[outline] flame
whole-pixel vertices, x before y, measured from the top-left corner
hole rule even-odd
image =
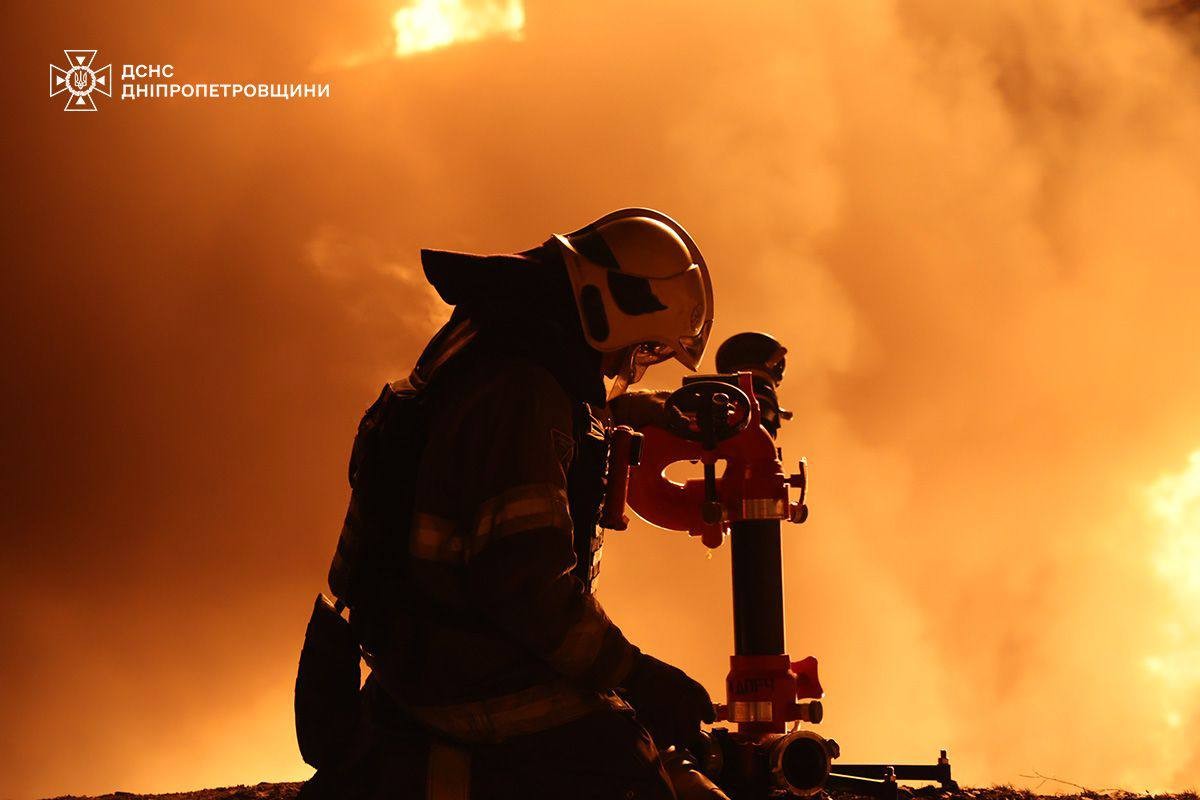
[[[1169,583],[1184,604],[1193,607],[1200,598],[1200,449],[1189,456],[1187,467],[1181,472],[1164,476],[1150,487],[1151,512],[1163,525],[1163,535],[1154,557],[1154,565],[1158,574]]]
[[[1169,729],[1181,729],[1187,722],[1181,709],[1190,708],[1200,687],[1200,619],[1195,614],[1200,605],[1200,450],[1189,455],[1187,466],[1178,473],[1164,475],[1149,488],[1150,512],[1160,525],[1160,537],[1152,554],[1152,566],[1173,600],[1175,613],[1162,624],[1166,651],[1147,657],[1143,663],[1147,673],[1157,680],[1163,690],[1162,722]]]
[[[504,35],[514,39],[520,39],[525,25],[525,13],[522,0],[418,0],[395,12],[392,21],[395,32],[395,56],[400,57],[425,52],[453,44]]]

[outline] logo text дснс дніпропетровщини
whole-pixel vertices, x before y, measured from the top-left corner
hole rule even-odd
[[[330,85],[313,83],[176,83],[173,64],[124,64],[121,70],[121,79],[138,83],[122,83],[120,100],[157,99],[214,99],[218,98],[292,100],[330,98]],[[97,107],[92,96],[93,91],[112,98],[114,84],[111,64],[98,69],[91,67],[98,51],[93,49],[63,50],[67,58],[67,68],[50,64],[50,98],[68,92],[65,111],[96,111]]]

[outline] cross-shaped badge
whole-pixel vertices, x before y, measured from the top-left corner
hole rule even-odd
[[[96,111],[97,107],[91,96],[92,92],[96,91],[108,97],[112,97],[112,64],[107,65],[97,70],[91,68],[98,50],[64,50],[68,64],[66,69],[50,64],[50,96],[53,97],[63,92],[69,93],[64,111]]]

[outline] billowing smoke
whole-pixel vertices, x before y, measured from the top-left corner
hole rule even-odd
[[[291,737],[290,680],[311,594],[320,589],[345,502],[344,463],[358,415],[385,379],[404,373],[444,311],[420,281],[419,246],[498,252],[524,248],[620,205],[654,205],[680,218],[707,251],[718,295],[717,339],[750,327],[776,333],[790,348],[783,399],[797,414],[782,438],[787,458],[810,458],[813,517],[786,540],[790,652],[821,658],[830,733],[850,760],[928,760],[945,746],[966,783],[1021,782],[1036,772],[1099,788],[1187,788],[1200,762],[1200,617],[1196,616],[1200,407],[1195,301],[1200,287],[1200,81],[1183,23],[1115,0],[693,3],[525,3],[523,39],[493,38],[398,58],[360,55],[391,52],[397,3],[365,3],[352,12],[226,2],[203,10],[6,8],[5,28],[24,32],[11,54],[15,128],[7,151],[9,272],[3,300],[4,561],[10,612],[0,616],[0,796],[180,788],[305,776]],[[600,597],[636,643],[685,666],[718,693],[731,644],[727,552],[642,526],[612,542]],[[33,88],[63,46],[95,42],[114,63],[174,63],[180,80],[306,80],[315,64],[333,97],[310,102],[110,101],[95,115],[67,115]]]

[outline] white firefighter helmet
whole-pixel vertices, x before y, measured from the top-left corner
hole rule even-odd
[[[637,374],[629,376],[634,383],[647,366],[674,357],[690,370],[696,371],[706,346],[713,319],[713,297],[708,269],[699,248],[683,227],[663,213],[644,208],[625,208],[613,212],[570,234],[553,236],[560,247],[573,290],[586,339],[599,352],[615,352],[631,347],[631,368],[636,361]]]

